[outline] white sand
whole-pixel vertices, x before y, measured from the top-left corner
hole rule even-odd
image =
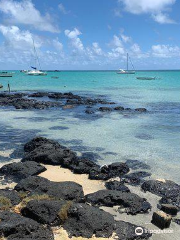
[[[84,174],[76,174],[72,173],[69,169],[65,169],[58,166],[44,165],[47,169],[48,170],[40,174],[40,176],[56,182],[71,181],[75,182],[81,185],[82,185],[84,192],[85,195],[91,193],[95,192],[99,190],[105,189],[104,183],[103,181],[91,180],[88,179],[88,175]]]

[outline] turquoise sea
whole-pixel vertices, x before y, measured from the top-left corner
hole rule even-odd
[[[113,101],[118,102],[121,106],[133,108],[140,107],[144,107],[148,109],[148,113],[138,114],[131,113],[127,114],[113,112],[104,114],[103,113],[101,118],[93,119],[89,118],[75,110],[68,110],[64,111],[60,109],[28,111],[0,108],[0,124],[1,128],[0,137],[0,152],[15,149],[22,143],[28,139],[36,135],[40,135],[55,139],[61,143],[72,148],[78,152],[89,152],[94,153],[100,164],[105,164],[118,161],[124,161],[127,159],[136,159],[148,163],[152,168],[153,177],[170,179],[180,183],[180,75],[180,71],[140,71],[133,75],[119,75],[114,71],[74,71],[48,72],[47,76],[40,77],[26,76],[25,74],[15,71],[14,77],[8,79],[4,78],[0,78],[0,82],[6,90],[9,81],[12,91],[47,91],[70,92],[93,97],[102,96]],[[156,80],[148,81],[136,80],[137,76],[145,76],[156,77]],[[0,157],[1,161],[9,160]],[[58,80],[51,77],[59,77]]]

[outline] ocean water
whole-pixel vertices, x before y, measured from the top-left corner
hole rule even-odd
[[[6,91],[8,81],[12,91],[46,91],[71,92],[87,96],[95,97],[100,96],[118,103],[122,106],[131,108],[144,107],[148,109],[148,113],[143,114],[125,113],[116,113],[116,112],[101,114],[96,118],[89,117],[79,109],[69,110],[63,111],[59,109],[33,111],[15,110],[12,108],[0,108],[0,124],[1,128],[0,137],[0,152],[12,149],[18,149],[20,145],[36,135],[40,135],[54,139],[80,153],[85,152],[89,152],[94,155],[100,164],[106,164],[118,161],[125,161],[128,159],[134,159],[142,161],[150,165],[152,169],[152,177],[170,179],[180,183],[180,94],[180,71],[141,71],[136,73],[136,75],[119,75],[112,71],[84,72],[74,71],[68,72],[48,72],[48,76],[38,77],[28,76],[17,71],[11,79],[1,78],[0,81]],[[141,76],[156,77],[156,80],[148,81],[137,80],[136,76]],[[5,161],[9,159],[0,157],[0,161]],[[57,80],[51,77],[59,77]]]

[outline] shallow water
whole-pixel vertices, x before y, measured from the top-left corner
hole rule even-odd
[[[179,148],[180,144],[180,71],[161,71],[157,72],[139,72],[134,75],[124,76],[119,75],[114,72],[54,72],[48,73],[48,76],[40,77],[27,76],[22,73],[16,73],[12,79],[0,79],[0,83],[6,87],[9,80],[12,90],[31,91],[71,91],[78,94],[94,97],[101,95],[106,98],[116,102],[125,107],[147,107],[148,113],[143,114],[125,113],[113,113],[99,114],[94,118],[90,115],[86,115],[80,108],[76,109],[63,111],[59,109],[31,111],[8,109],[0,108],[0,124],[1,128],[0,139],[0,151],[16,148],[36,135],[40,135],[55,139],[78,152],[89,152],[98,154],[96,157],[100,164],[104,164],[117,161],[124,161],[127,159],[135,159],[143,161],[149,164],[152,168],[153,177],[160,178],[168,178],[180,183],[180,152]],[[136,79],[137,74],[139,76],[156,76],[158,80],[150,81],[141,81]],[[50,78],[57,75],[58,79]]]

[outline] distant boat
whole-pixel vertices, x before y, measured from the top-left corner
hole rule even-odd
[[[153,77],[135,77],[139,80],[155,80],[157,78]]]
[[[121,69],[116,73],[119,74],[135,74],[135,70],[130,70],[129,69],[129,59],[133,68],[134,69],[134,67],[128,53],[127,54],[127,69],[125,70]]]
[[[7,72],[0,72],[0,77],[12,77],[13,75],[13,73]]]
[[[45,76],[48,74],[45,72],[41,71],[36,68],[33,67],[32,66],[33,70],[29,71],[26,73],[27,75],[36,76]]]
[[[40,64],[37,52],[35,47],[34,40],[33,41],[33,45],[35,60],[35,67],[31,66],[32,70],[26,72],[27,75],[36,76],[46,76],[47,74],[47,73],[40,70],[38,70],[37,66],[39,65],[40,68]]]

